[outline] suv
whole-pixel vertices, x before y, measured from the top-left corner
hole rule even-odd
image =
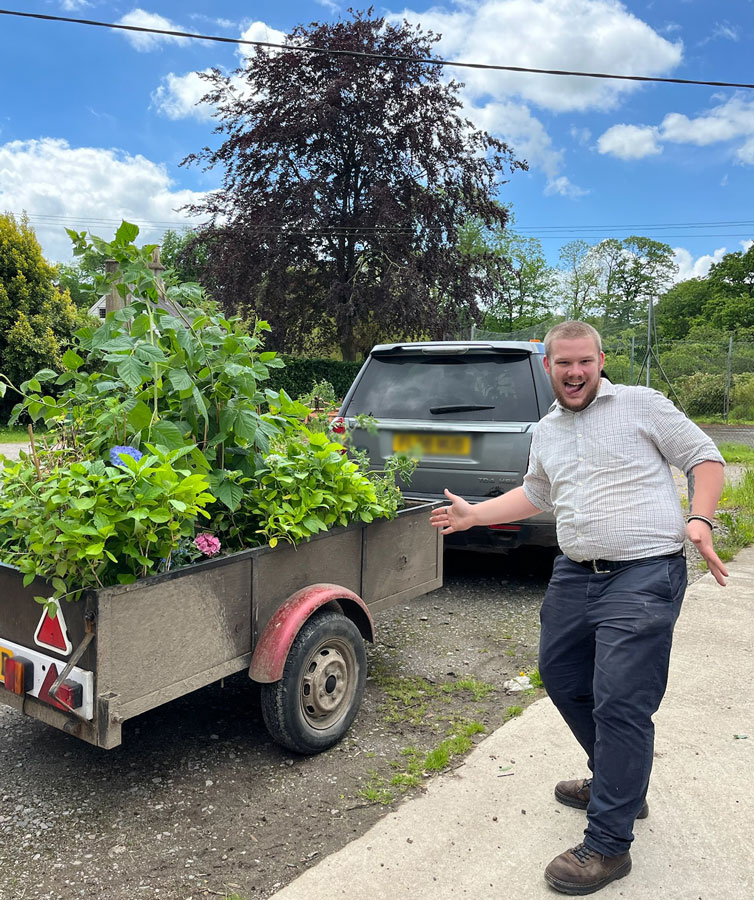
[[[540,342],[518,341],[389,343],[374,347],[345,397],[340,413],[352,433],[355,449],[366,450],[373,465],[381,468],[389,454],[421,449],[421,458],[409,485],[400,485],[407,496],[428,500],[444,500],[444,487],[474,503],[499,495],[521,484],[527,468],[532,433],[539,419],[546,413],[554,398],[548,375],[543,367],[544,347]],[[555,525],[551,513],[543,513],[523,522],[475,528],[447,536],[446,545],[478,550],[503,550],[525,545],[556,547]],[[378,420],[376,434],[356,426],[354,418],[362,413]]]

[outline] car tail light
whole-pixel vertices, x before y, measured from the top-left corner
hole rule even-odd
[[[13,693],[21,695],[33,688],[34,682],[34,666],[32,661],[20,656],[15,656],[10,658],[6,659],[4,669],[5,688]]]
[[[83,688],[81,684],[67,678],[60,686],[55,695],[55,699],[69,708],[76,709],[82,706],[83,700]]]
[[[340,416],[336,416],[332,421],[330,425],[330,429],[333,433],[341,435],[346,433],[346,425],[344,417]]]
[[[493,524],[489,526],[490,529],[495,530],[510,532],[520,532],[522,525],[504,524]]]

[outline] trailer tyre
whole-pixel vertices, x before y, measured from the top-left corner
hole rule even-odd
[[[356,625],[342,614],[331,610],[320,609],[303,624],[291,646],[281,680],[261,687],[262,712],[266,727],[275,741],[290,749],[303,754],[313,754],[329,748],[342,738],[356,717],[364,692],[367,665],[363,638]]]

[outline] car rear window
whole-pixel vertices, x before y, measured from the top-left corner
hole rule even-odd
[[[436,421],[496,421],[529,422],[539,419],[529,353],[515,354],[472,354],[436,357],[419,354],[371,357],[345,412],[349,416],[365,414],[379,418],[412,419]]]

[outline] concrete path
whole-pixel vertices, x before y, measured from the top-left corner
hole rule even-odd
[[[632,874],[598,892],[601,899],[624,897],[634,900],[751,900],[754,890],[754,548],[748,548],[730,566],[729,586],[721,589],[708,574],[689,589],[676,630],[669,690],[656,718],[656,757],[649,793],[650,817],[636,823]],[[425,794],[402,805],[366,833],[274,895],[275,900],[334,900],[339,897],[402,900],[552,900],[559,895],[544,883],[542,871],[552,857],[581,841],[585,814],[556,803],[552,791],[556,780],[587,775],[584,757],[548,699],[542,699],[480,743],[454,775],[434,780]]]

